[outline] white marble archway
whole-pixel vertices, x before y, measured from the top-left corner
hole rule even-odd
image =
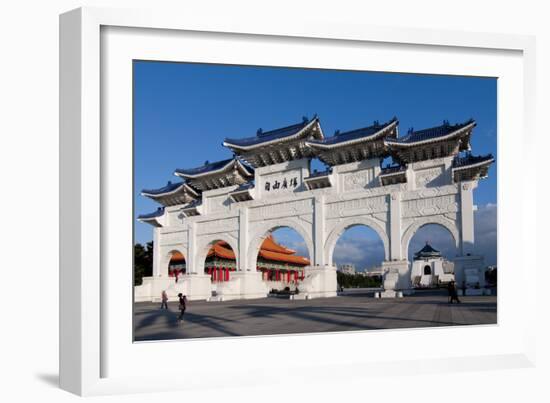
[[[195,273],[200,274],[204,274],[205,265],[205,261],[209,250],[215,243],[219,241],[223,241],[227,242],[233,251],[235,255],[236,261],[236,267],[239,268],[239,254],[238,245],[235,239],[229,236],[222,234],[214,234],[207,237],[203,237],[198,239],[197,246],[197,251],[195,257]]]
[[[410,284],[408,253],[410,241],[419,228],[431,224],[439,224],[448,230],[454,239],[458,254],[468,259],[468,265],[474,258],[474,216],[473,191],[477,185],[476,181],[456,183],[452,174],[453,157],[448,157],[411,163],[404,172],[398,172],[403,183],[386,183],[378,160],[356,162],[337,165],[327,174],[312,177],[308,158],[256,168],[254,184],[241,190],[237,184],[202,191],[200,203],[193,206],[170,206],[165,209],[163,215],[154,219],[154,276],[161,277],[167,269],[171,250],[177,250],[185,255],[189,277],[185,279],[196,298],[209,298],[210,279],[204,272],[206,255],[214,242],[221,240],[229,244],[236,256],[238,271],[233,278],[241,280],[237,294],[243,298],[258,297],[264,294],[261,276],[256,270],[259,250],[266,236],[277,228],[288,227],[299,233],[306,245],[311,263],[310,274],[312,279],[317,271],[333,277],[333,256],[336,243],[343,232],[352,226],[363,225],[375,231],[383,243],[385,259],[381,268],[399,276],[394,287],[405,290]],[[267,183],[283,183],[295,179],[296,189],[265,187]],[[428,177],[439,177],[437,185],[426,187]],[[323,290],[333,286],[322,285]]]
[[[460,245],[460,232],[456,222],[453,220],[440,216],[432,216],[420,218],[414,221],[408,226],[403,235],[401,240],[402,256],[406,258],[408,257],[408,250],[410,242],[415,233],[421,228],[427,225],[434,224],[439,225],[447,229],[452,236],[455,242],[456,250],[459,251]]]
[[[352,227],[361,225],[366,226],[372,229],[377,233],[383,244],[385,260],[389,260],[390,242],[387,232],[378,222],[371,218],[366,216],[359,216],[350,218],[339,223],[334,227],[327,238],[325,245],[326,263],[333,265],[333,255],[336,244],[343,232]]]
[[[252,236],[252,240],[249,245],[248,252],[248,267],[251,270],[255,270],[257,263],[257,258],[262,244],[266,237],[272,232],[277,229],[287,227],[293,229],[301,236],[306,244],[311,264],[313,265],[314,253],[314,247],[313,240],[311,236],[312,230],[304,227],[298,220],[292,219],[280,219],[275,222],[272,221],[266,222],[257,228]]]

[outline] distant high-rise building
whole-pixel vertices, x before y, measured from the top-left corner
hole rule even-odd
[[[355,265],[353,264],[343,264],[338,267],[338,271],[339,271],[346,274],[355,274],[356,272]]]

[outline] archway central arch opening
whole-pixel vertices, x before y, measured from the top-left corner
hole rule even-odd
[[[378,232],[368,225],[355,223],[342,228],[335,243],[332,251],[330,257],[332,264],[338,268],[337,279],[338,284],[341,289],[348,288],[360,288],[381,287],[383,273],[382,264],[386,257],[386,249],[383,239]]]

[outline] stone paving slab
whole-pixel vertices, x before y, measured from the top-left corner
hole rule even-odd
[[[183,322],[178,321],[177,303],[169,303],[169,310],[159,310],[160,304],[146,303],[135,303],[134,324],[135,341],[215,337],[285,334],[355,330],[430,327],[442,326],[463,325],[497,324],[497,307],[496,296],[471,296],[461,297],[462,304],[447,304],[448,296],[442,292],[422,292],[400,299],[375,299],[368,295],[352,295],[303,301],[273,298],[219,302],[190,301]]]

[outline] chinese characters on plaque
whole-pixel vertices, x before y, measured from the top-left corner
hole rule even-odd
[[[265,190],[267,191],[283,189],[295,188],[298,186],[298,182],[296,177],[293,177],[288,180],[285,177],[282,181],[276,180],[272,182],[270,181],[266,181],[265,184]]]

